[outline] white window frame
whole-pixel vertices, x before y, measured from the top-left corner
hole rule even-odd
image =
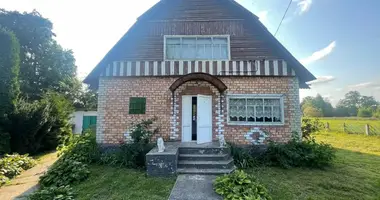
[[[230,125],[251,125],[270,126],[283,126],[285,123],[285,116],[284,99],[284,95],[282,94],[230,94],[232,95],[227,95],[227,124]],[[230,121],[229,110],[229,104],[230,98],[237,99],[239,98],[244,99],[248,98],[267,99],[280,99],[281,121],[282,122],[244,122],[234,121]]]
[[[231,56],[230,39],[230,35],[164,35],[164,61],[178,61],[182,60],[191,61],[206,61],[210,60],[217,61],[227,61],[231,60]],[[166,52],[166,44],[167,38],[185,38],[210,38],[211,36],[212,40],[214,37],[224,38],[222,37],[227,38],[228,52],[228,59],[167,59]],[[182,42],[181,43],[182,45]]]

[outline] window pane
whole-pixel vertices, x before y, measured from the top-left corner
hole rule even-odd
[[[212,43],[212,42],[211,38],[205,38],[201,37],[203,38],[197,38],[197,44],[207,44],[211,45]]]
[[[171,44],[180,45],[181,43],[180,44],[181,39],[179,38],[167,38],[166,40],[166,44]]]
[[[264,109],[264,121],[267,122],[272,122],[272,108],[268,106],[265,106]]]
[[[256,108],[255,106],[256,114],[256,122],[263,122],[264,120],[264,114],[263,107],[261,106],[257,106]]]
[[[246,121],[246,100],[244,99],[230,99],[229,106],[229,116],[231,121]]]
[[[273,121],[276,122],[281,122],[281,119],[282,115],[280,106],[274,106],[273,109]]]
[[[216,37],[214,38],[213,39],[213,44],[228,44],[228,39],[226,38],[220,38]]]

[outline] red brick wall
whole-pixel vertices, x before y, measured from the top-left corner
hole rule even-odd
[[[217,130],[217,106],[219,97],[219,93],[216,88],[207,82],[199,81],[193,81],[185,83],[176,90],[176,112],[175,128],[171,122],[173,108],[172,104],[172,95],[169,87],[177,78],[173,77],[121,78],[111,77],[113,78],[101,78],[99,84],[97,141],[100,143],[117,143],[125,140],[125,134],[132,123],[136,123],[144,119],[157,117],[158,119],[155,125],[160,127],[160,135],[167,141],[175,130],[177,140],[181,140],[181,95],[185,95],[208,94],[213,96],[213,139],[216,140]],[[298,124],[299,117],[292,112],[299,110],[298,94],[298,81],[293,77],[229,77],[227,78],[219,78],[224,82],[228,88],[224,96],[230,94],[284,94],[285,116],[285,124],[281,126],[259,126],[261,128],[270,132],[270,138],[276,141],[284,142],[290,139],[292,130],[298,129],[299,123]],[[226,102],[225,98],[223,103],[224,127],[225,140],[240,143],[249,143],[250,141],[245,139],[244,135],[251,129],[258,126],[240,126],[227,124],[227,115]],[[146,97],[146,114],[142,115],[129,115],[129,97]]]

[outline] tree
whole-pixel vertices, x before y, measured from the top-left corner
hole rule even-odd
[[[13,112],[15,103],[18,97],[20,92],[18,80],[20,59],[19,60],[20,47],[19,43],[15,35],[10,31],[4,28],[0,27],[0,92],[0,155],[5,153],[9,153],[11,149],[10,144],[10,136],[8,130],[7,132],[10,123],[9,116]]]
[[[377,107],[379,103],[377,102],[373,96],[361,96],[360,100],[359,107],[364,108],[375,108]]]
[[[371,108],[367,108],[363,107],[364,108],[360,108],[358,111],[358,117],[372,117],[372,110]]]
[[[6,119],[6,115],[13,111],[13,107],[14,103],[17,99],[20,92],[18,80],[20,60],[19,56],[20,50],[20,46],[18,41],[15,35],[10,31],[0,27],[0,80],[0,126]]]
[[[333,111],[334,111],[333,107],[327,98],[325,99],[319,94],[318,93],[316,97],[310,97],[312,96],[305,97],[301,103],[301,107],[303,112],[305,112],[305,109],[311,107],[312,107],[318,110],[322,113],[322,116],[329,117],[333,116]],[[310,110],[307,111],[310,112]]]
[[[358,109],[360,106],[361,95],[359,92],[355,91],[351,91],[346,94],[345,93],[345,98],[339,101],[337,105],[338,106],[347,110],[349,116],[357,116],[358,110]]]
[[[62,83],[70,85],[76,74],[75,60],[72,51],[63,49],[53,38],[55,35],[52,30],[53,25],[48,19],[44,18],[36,11],[29,13],[20,13],[16,11],[7,11],[3,9],[0,9],[0,24],[7,29],[12,30],[18,39],[21,45],[20,54],[21,65],[20,66],[20,74],[19,78],[22,95],[30,100],[37,100],[42,98],[44,92],[49,90],[59,92],[63,94],[70,94],[71,90],[66,91],[62,91]]]
[[[79,96],[76,100],[74,104],[75,109],[80,110],[97,110],[97,93],[93,90],[89,89],[85,89],[81,91]]]
[[[303,112],[304,116],[307,117],[323,117],[323,115],[322,111],[317,108],[310,106],[309,106],[305,108]]]

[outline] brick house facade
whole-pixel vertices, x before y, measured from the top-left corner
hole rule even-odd
[[[299,88],[308,88],[306,82],[315,79],[266,29],[259,21],[257,17],[232,0],[162,0],[141,16],[136,23],[95,68],[85,80],[90,86],[98,89],[97,142],[104,144],[116,144],[130,139],[128,127],[131,123],[150,118],[157,117],[155,125],[160,127],[160,133],[154,137],[162,137],[166,140],[187,142],[194,141],[201,143],[217,140],[222,133],[228,141],[241,144],[261,144],[271,140],[282,142],[288,141],[294,133],[301,134],[301,115],[299,101]],[[135,105],[143,105],[143,111],[132,112],[134,98],[144,99]]]

